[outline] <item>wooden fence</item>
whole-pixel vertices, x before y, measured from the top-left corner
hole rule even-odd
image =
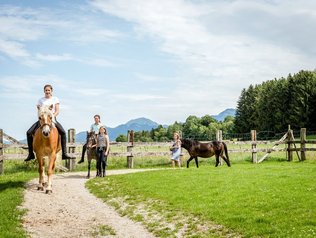
[[[292,161],[294,152],[295,152],[300,161],[306,160],[306,151],[316,151],[316,148],[307,148],[306,144],[316,144],[316,141],[310,140],[306,140],[306,129],[302,127],[299,141],[294,139],[293,132],[289,126],[288,130],[280,140],[274,142],[272,148],[258,148],[258,146],[271,144],[271,141],[257,141],[257,134],[255,130],[250,131],[252,141],[224,141],[228,146],[228,153],[251,153],[252,161],[254,163],[260,163],[266,159],[273,151],[283,151],[286,153],[288,161]],[[110,149],[110,157],[122,157],[126,158],[128,168],[133,168],[134,160],[135,157],[148,157],[152,156],[161,157],[170,157],[170,152],[168,148],[171,144],[167,142],[152,142],[148,143],[142,142],[134,142],[133,131],[128,131],[128,142],[123,143],[111,142],[111,148],[114,147],[119,148],[117,151]],[[0,174],[3,174],[3,166],[4,160],[15,159],[26,159],[26,153],[27,145],[19,143],[18,141],[4,133],[2,129],[0,129]],[[82,143],[75,143],[75,129],[68,129],[68,140],[67,147],[68,153],[76,158],[81,157]],[[76,163],[76,159],[74,159],[65,161],[65,167],[70,170],[75,169]],[[222,132],[218,131],[216,134],[216,139],[222,142]],[[262,152],[266,153],[264,156],[258,159],[258,152]],[[188,157],[188,154],[186,150],[182,150],[182,156]],[[4,144],[4,139],[11,141],[11,144]],[[9,153],[4,153],[4,150],[10,148],[11,152]],[[234,149],[229,149],[233,147],[239,144],[240,148]],[[150,148],[160,148],[151,152]],[[278,148],[278,146],[283,144],[284,148]],[[297,145],[300,145],[298,149]]]

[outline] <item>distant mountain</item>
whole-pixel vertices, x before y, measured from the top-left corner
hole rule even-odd
[[[212,117],[218,121],[223,121],[227,116],[231,116],[235,117],[236,111],[236,109],[230,108],[227,109],[217,115],[212,115]]]
[[[149,131],[154,128],[158,128],[159,124],[149,119],[142,117],[143,118],[139,118],[131,120],[124,124],[122,124],[114,128],[108,127],[107,128],[109,136],[111,141],[115,141],[116,138],[121,134],[126,135],[128,130],[141,131]],[[76,135],[76,142],[85,142],[86,140],[86,132],[81,132]]]
[[[115,140],[120,134],[127,135],[127,131],[129,130],[140,131],[149,131],[154,128],[158,128],[159,124],[149,119],[143,117],[135,119],[131,120],[126,123],[113,128],[109,127],[107,127],[107,128],[109,135],[111,141],[115,141]],[[228,108],[222,112],[217,115],[212,115],[213,118],[219,121],[223,121],[227,116],[235,116],[236,112],[236,110],[232,108]],[[79,142],[84,143],[86,140],[86,131],[76,134],[76,142]],[[164,125],[164,127],[169,127],[166,125]]]

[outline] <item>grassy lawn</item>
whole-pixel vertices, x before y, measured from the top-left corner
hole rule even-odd
[[[24,184],[29,180],[37,175],[35,167],[31,165],[24,163],[24,164],[19,161],[5,161],[5,174],[0,176],[0,199],[1,203],[0,210],[0,237],[6,237],[10,238],[17,237],[26,237],[26,234],[22,227],[21,220],[24,211],[17,208],[23,201],[23,196]]]
[[[227,168],[225,165],[219,168],[214,167],[215,159],[199,159],[200,168],[196,170],[195,165],[192,161],[189,169],[164,170],[154,172],[108,177],[104,179],[94,179],[89,181],[87,185],[97,196],[101,197],[118,209],[122,215],[128,215],[133,219],[142,222],[159,237],[173,237],[180,234],[184,237],[222,237],[242,235],[248,237],[315,237],[316,213],[315,189],[316,167],[315,152],[308,152],[308,161],[299,164],[294,154],[294,162],[287,163],[284,152],[274,152],[272,156],[261,164],[251,164],[251,153],[229,153],[233,168]],[[23,201],[24,183],[37,176],[37,162],[25,163],[21,160],[5,160],[5,174],[0,176],[0,237],[27,237],[21,225],[22,211],[17,208]],[[134,168],[170,168],[170,156],[161,157],[152,156],[150,157],[134,157]],[[126,168],[126,157],[118,157],[110,156],[108,169],[119,169]],[[76,171],[87,171],[87,161],[76,166]],[[142,148],[146,150],[168,150],[163,145],[153,148]],[[189,156],[185,155],[182,163],[183,167]],[[95,174],[95,160],[91,167]],[[265,153],[258,153],[258,158]],[[272,145],[263,145],[270,148]]]
[[[198,168],[167,170],[107,177],[103,179],[92,179],[87,184],[88,188],[96,195],[114,206],[122,214],[142,222],[159,237],[174,237],[185,226],[189,228],[183,233],[186,237],[220,237],[240,235],[244,237],[316,237],[316,161],[307,161],[302,163],[294,162],[267,161],[261,164],[236,163],[230,168],[224,166],[217,168],[207,163]],[[213,229],[203,229],[203,227],[213,227],[217,224],[225,226]],[[146,206],[148,211],[138,212]],[[153,219],[160,215],[164,219]],[[171,227],[169,223],[175,223],[175,227]],[[168,221],[165,225],[163,221]]]

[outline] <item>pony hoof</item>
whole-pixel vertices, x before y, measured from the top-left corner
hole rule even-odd
[[[46,190],[46,194],[52,194],[52,190]]]
[[[44,191],[44,188],[42,187],[38,187],[37,190]]]
[[[90,179],[90,176],[86,176],[87,179]]]

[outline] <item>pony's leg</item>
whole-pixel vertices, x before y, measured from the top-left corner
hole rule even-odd
[[[187,168],[189,168],[189,164],[190,162],[193,158],[192,155],[187,161]]]
[[[198,161],[198,157],[193,158],[195,159],[196,167],[199,168]]]
[[[215,167],[218,167],[219,163],[219,155],[216,155],[216,162]]]
[[[39,170],[38,168],[39,176],[39,181],[38,190],[39,190],[43,191],[44,189],[44,185],[43,187],[44,183],[45,174],[44,167],[44,159],[41,157],[40,156],[38,160],[39,166]]]
[[[48,180],[47,184],[46,193],[48,194],[52,193],[52,178],[55,165],[56,155],[57,154],[52,154],[49,158],[49,162],[47,176],[48,174]]]
[[[100,170],[101,164],[101,162],[99,158],[97,158],[96,168],[97,172],[96,173],[96,177],[97,177],[101,176]]]
[[[229,159],[227,158],[223,155],[222,157],[221,155],[222,158],[226,163],[228,167],[231,167]]]
[[[88,172],[87,177],[89,180],[90,176],[91,162],[91,161],[90,157],[89,159],[88,157]]]

